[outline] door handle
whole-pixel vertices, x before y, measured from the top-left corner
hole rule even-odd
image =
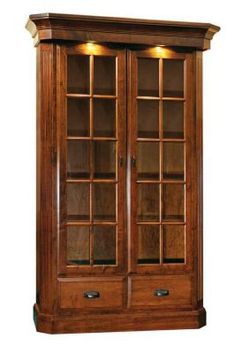
[[[124,166],[124,157],[120,156],[119,157],[119,166],[122,167]]]
[[[131,165],[134,169],[136,166],[136,158],[137,157],[133,156],[131,158]]]

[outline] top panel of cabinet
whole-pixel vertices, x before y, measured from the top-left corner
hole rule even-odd
[[[207,23],[182,22],[123,18],[102,17],[48,13],[40,14],[30,15],[26,27],[31,34],[34,40],[36,46],[43,41],[84,41],[118,43],[154,45],[157,46],[161,45],[179,47],[187,47],[202,50],[210,49],[210,42],[216,32],[221,29],[217,26]]]

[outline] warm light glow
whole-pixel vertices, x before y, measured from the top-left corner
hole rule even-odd
[[[156,46],[155,49],[158,54],[159,54],[163,53],[164,49],[162,48],[165,46],[162,45],[158,45],[160,46]]]
[[[168,47],[164,45],[157,45],[153,47],[152,46],[151,52],[152,50],[152,53],[157,55],[157,56],[161,58],[165,57],[174,53],[174,51]]]
[[[99,43],[98,45],[95,41],[90,41],[84,44],[84,49],[89,53],[87,54],[93,55],[98,54],[102,52],[102,47]]]
[[[95,47],[95,46],[94,42],[90,42],[86,43],[86,45],[89,50],[93,50]]]

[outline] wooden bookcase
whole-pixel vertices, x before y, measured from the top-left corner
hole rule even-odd
[[[37,331],[52,333],[197,328],[206,324],[206,313],[203,306],[202,269],[202,52],[210,47],[210,41],[220,27],[205,23],[157,21],[56,14],[30,15],[26,27],[31,32],[37,51],[37,291],[34,315]]]

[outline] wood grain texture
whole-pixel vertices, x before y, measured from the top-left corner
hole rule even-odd
[[[203,307],[202,216],[202,50],[208,49],[212,38],[220,28],[212,24],[111,18],[55,14],[31,15],[27,26],[37,46],[37,291],[34,309],[36,330],[47,333],[63,333],[196,328],[206,325],[206,313]],[[93,154],[100,150],[92,147],[106,141],[110,144],[117,144],[116,161],[112,169],[118,171],[110,183],[108,172],[112,172],[106,155],[107,149],[100,151],[103,158],[92,162]],[[164,93],[164,60],[177,60],[173,77],[183,68],[184,80],[179,87],[171,86],[170,78]],[[159,66],[155,75],[158,85],[154,84],[153,80],[141,78],[142,88],[138,91],[138,56],[153,68],[159,59]],[[166,137],[164,134],[164,102],[179,103],[180,110],[176,125],[165,124]],[[82,143],[82,156],[79,161],[69,161],[75,168],[77,175],[67,175],[67,146],[72,146],[71,158],[76,154],[76,146]],[[171,179],[164,178],[164,146],[173,142],[184,147],[184,154],[169,148],[168,165],[165,170],[172,174]],[[111,74],[114,64],[103,57],[115,57],[116,90],[112,87],[113,73],[107,79],[102,72],[106,61]],[[137,147],[140,143],[150,147],[142,158],[145,165],[139,167]],[[115,110],[108,104],[107,112],[93,103],[100,99],[116,103]],[[142,109],[142,122],[138,122],[138,102],[151,104],[148,110]],[[76,55],[82,56],[79,60],[84,70],[80,71],[76,80],[73,76],[76,65]],[[115,115],[115,125],[108,125],[109,133],[104,128],[106,115]],[[154,171],[147,160],[150,155],[156,155],[157,167]],[[155,297],[155,289],[167,289],[170,293],[164,297]],[[95,290],[101,296],[87,300],[84,293]],[[108,174],[98,180],[93,176],[96,168],[99,174],[104,168]],[[177,198],[176,188],[184,189],[185,199]],[[93,66],[97,57],[101,58],[98,64],[99,73],[96,77]],[[80,41],[96,41],[107,43],[90,46]],[[143,166],[151,173],[144,180],[141,170]],[[148,113],[152,116],[150,126],[143,124]],[[151,144],[158,144],[160,153],[152,152]],[[79,174],[86,163],[89,176]],[[152,45],[172,46],[157,51]],[[72,71],[67,70],[68,55],[75,57],[70,58]],[[78,125],[75,116],[82,116],[84,120]],[[77,100],[83,100],[83,106],[73,106]],[[102,262],[104,257],[109,263],[98,265],[95,261]],[[178,107],[174,106],[170,116],[175,114]],[[95,123],[94,114],[102,118]],[[143,136],[137,137],[137,126]],[[86,265],[77,264],[77,257]],[[157,171],[158,177],[149,176]],[[185,175],[177,178],[177,172]],[[116,200],[113,187],[117,189]],[[70,76],[68,86],[67,75],[68,71]],[[113,192],[103,193],[108,188]],[[70,123],[66,113],[72,117]],[[102,219],[104,213],[108,219]],[[80,74],[81,80],[77,86]]]
[[[66,316],[59,315],[53,316],[49,316],[38,312],[38,308],[36,305],[34,309],[35,313],[37,331],[51,334],[66,333],[102,332],[119,331],[132,331],[178,329],[194,329],[202,327],[206,324],[206,313],[204,309],[189,311],[165,310],[135,311],[131,311],[120,313],[116,313],[112,314],[108,313],[94,313],[87,314],[87,313],[74,316]]]
[[[136,166],[130,166],[130,175],[129,180],[130,186],[128,190],[130,194],[130,210],[129,253],[129,265],[131,272],[161,274],[161,272],[176,271],[184,270],[188,271],[193,269],[193,225],[191,221],[191,216],[194,212],[194,202],[191,197],[191,186],[192,166],[191,162],[194,158],[194,152],[190,146],[195,142],[196,137],[195,133],[196,129],[194,118],[194,94],[191,83],[194,77],[193,66],[193,53],[182,53],[181,51],[166,49],[159,51],[149,48],[145,50],[138,50],[138,49],[128,51],[128,112],[129,150],[128,155],[137,160]],[[163,236],[162,227],[160,230],[160,262],[154,266],[146,264],[137,265],[138,253],[138,228],[136,223],[138,206],[137,192],[137,183],[143,183],[143,175],[138,176],[139,161],[143,156],[138,152],[139,139],[137,139],[137,109],[136,98],[138,90],[138,58],[153,58],[159,60],[159,95],[160,102],[159,119],[160,123],[159,148],[159,177],[155,176],[149,176],[149,181],[160,183],[160,197],[161,203],[160,214],[160,225],[170,221],[184,224],[187,219],[186,238],[185,242],[186,248],[186,257],[185,264],[162,264],[163,258]],[[163,131],[162,102],[166,102],[163,96],[163,63],[165,59],[184,60],[184,80],[183,84],[184,88],[184,130],[186,139],[182,142],[175,142],[175,139],[168,139],[169,143],[166,143],[163,137]],[[168,161],[169,169],[171,171],[179,170],[186,173],[181,173],[182,177],[178,178],[178,174],[170,179],[164,176],[165,169],[163,161],[166,160],[164,151],[166,150],[165,144],[169,144],[180,146],[181,150],[175,149],[170,149]],[[151,150],[144,156],[145,169],[147,169],[149,161],[158,159]],[[140,143],[143,144],[154,144],[145,141]],[[167,200],[167,209],[165,206]],[[148,158],[149,154],[152,158]]]
[[[35,45],[44,40],[67,40],[124,43],[134,43],[154,45],[181,46],[198,48],[199,49],[208,49],[210,46],[210,41],[215,33],[221,29],[217,26],[206,23],[180,22],[174,21],[162,21],[137,19],[119,18],[73,15],[49,13],[37,14],[30,16],[26,26],[34,39]]]
[[[144,276],[140,277],[136,276],[130,277],[129,282],[130,289],[129,306],[142,308],[151,307],[163,308],[174,307],[190,308],[192,304],[192,292],[191,277],[178,275],[178,276],[166,276]],[[159,297],[154,294],[157,289],[164,289],[170,292],[167,296]]]
[[[40,44],[37,49],[37,302],[40,308],[43,313],[54,313],[56,306],[56,271],[57,253],[56,249],[57,235],[57,163],[56,158],[57,154],[56,131],[57,133],[56,108],[56,74],[55,45],[51,44]]]
[[[195,148],[196,154],[196,170],[194,175],[196,179],[196,183],[197,189],[196,193],[197,205],[197,216],[196,223],[197,225],[195,239],[195,251],[197,255],[196,259],[197,275],[198,273],[197,282],[197,292],[196,290],[198,304],[203,307],[203,114],[202,107],[203,103],[202,90],[203,75],[202,70],[202,53],[199,51],[195,51],[195,90],[196,104],[195,108],[196,130],[196,144]]]
[[[82,278],[72,281],[64,280],[60,279],[60,305],[61,309],[67,308],[74,309],[81,309],[104,308],[113,308],[111,309],[120,308],[123,306],[123,296],[124,292],[123,285],[123,279],[113,278],[98,278]],[[91,299],[85,297],[84,294],[91,291],[99,292],[99,297]]]
[[[59,98],[58,113],[60,120],[58,132],[60,151],[60,204],[59,269],[60,274],[65,274],[69,275],[86,273],[95,274],[119,273],[123,272],[126,267],[126,256],[125,223],[124,225],[125,213],[125,179],[126,171],[125,166],[126,144],[126,53],[124,49],[116,48],[112,48],[102,45],[93,45],[91,49],[83,44],[75,44],[77,45],[58,46],[58,56],[59,68],[57,73],[60,86],[58,93]],[[67,220],[67,181],[66,171],[68,160],[68,149],[66,140],[67,132],[66,122],[67,114],[66,89],[67,81],[67,59],[68,55],[73,55],[90,56],[91,64],[98,58],[109,57],[114,58],[116,62],[116,80],[115,84],[116,90],[116,127],[117,135],[115,139],[111,144],[116,144],[116,150],[113,154],[112,169],[116,174],[111,178],[106,175],[106,180],[95,177],[95,172],[103,170],[107,170],[110,166],[108,155],[107,144],[99,151],[101,147],[95,148],[97,143],[99,144],[105,140],[95,138],[95,140],[92,128],[94,124],[94,77],[93,73],[94,69],[90,69],[90,90],[89,94],[91,98],[90,115],[90,131],[88,140],[83,140],[83,145],[84,143],[90,144],[90,151],[88,159],[83,156],[79,159],[74,159],[77,165],[88,160],[87,165],[88,174],[87,179],[81,178],[78,176],[68,176],[73,183],[81,183],[81,179],[85,182],[91,182],[89,195],[90,205],[88,225],[90,228],[90,253],[91,263],[96,263],[93,258],[95,242],[95,234],[94,220],[98,225],[111,223],[117,225],[116,260],[115,265],[105,265],[98,267],[94,267],[90,264],[81,266],[74,264],[67,267],[66,250],[67,246],[66,241],[66,233],[68,224],[71,225],[71,220]],[[123,158],[123,166],[119,166],[119,158]],[[94,157],[95,152],[100,152],[99,159]],[[71,141],[76,143],[79,140],[69,140],[69,144]],[[102,217],[106,212],[107,220]],[[72,223],[79,225],[74,219]],[[72,153],[71,156],[76,156],[76,153]],[[115,196],[115,187],[116,189],[116,199]]]

